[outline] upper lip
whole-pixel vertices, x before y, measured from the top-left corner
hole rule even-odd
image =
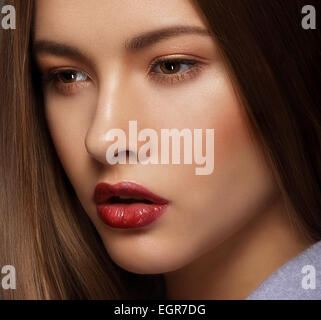
[[[168,202],[167,200],[153,193],[146,188],[142,186],[132,182],[120,182],[116,184],[112,185],[111,184],[102,182],[97,185],[94,192],[94,201],[97,205],[100,204],[107,203],[110,198],[114,196],[118,196],[118,197],[122,196],[131,197],[142,198],[151,202],[155,204],[167,204]]]

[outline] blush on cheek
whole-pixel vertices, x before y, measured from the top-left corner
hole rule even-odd
[[[221,162],[231,159],[233,162],[238,155],[253,147],[251,139],[249,122],[246,114],[246,110],[239,99],[236,95],[230,81],[227,77],[227,75],[222,75],[222,78],[219,82],[204,99],[204,103],[207,105],[204,112],[208,115],[206,127],[215,129],[215,165],[219,167]],[[205,148],[205,143],[203,143],[203,148]]]

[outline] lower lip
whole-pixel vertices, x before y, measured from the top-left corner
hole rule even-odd
[[[105,204],[97,205],[97,211],[99,215],[103,222],[112,227],[119,228],[136,228],[145,226],[150,224],[162,215],[165,211],[168,205],[166,204],[150,204],[138,203],[126,204],[116,203],[110,204]]]

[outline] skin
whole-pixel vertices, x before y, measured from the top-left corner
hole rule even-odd
[[[57,78],[44,82],[45,109],[49,130],[59,158],[86,212],[97,229],[110,256],[120,267],[135,273],[145,274],[164,273],[167,285],[168,298],[243,299],[262,281],[275,270],[310,244],[291,223],[291,210],[285,205],[272,173],[265,160],[260,146],[253,139],[247,118],[215,39],[206,34],[194,33],[176,35],[131,51],[123,45],[140,34],[174,26],[191,26],[206,29],[206,23],[196,8],[187,0],[138,1],[96,0],[95,5],[86,0],[48,0],[36,2],[34,42],[49,41],[70,46],[82,53],[82,57],[54,53],[43,50],[35,50],[35,59],[45,79],[54,70],[73,69],[84,73],[75,82],[65,83]],[[211,175],[195,176],[195,165],[152,165],[108,164],[104,155],[111,143],[103,139],[105,133],[112,128],[121,128],[128,134],[128,120],[138,120],[138,129],[151,128],[159,132],[160,128],[191,128],[215,128],[215,170]],[[146,227],[128,230],[112,228],[104,224],[98,216],[92,199],[95,186],[100,182],[116,183],[121,181],[133,181],[146,187],[158,195],[170,201],[169,207],[161,217]],[[194,65],[180,65],[184,69],[173,75],[149,70],[149,66],[157,57],[182,59],[196,61]]]

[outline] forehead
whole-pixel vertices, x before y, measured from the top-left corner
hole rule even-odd
[[[101,45],[107,45],[111,48],[116,48],[130,37],[134,37],[137,34],[155,29],[164,28],[174,25],[189,25],[203,27],[205,26],[196,7],[188,0],[106,0],[97,0],[93,1],[83,0],[35,0],[36,4],[34,22],[34,40],[48,40],[88,47],[97,47]]]

